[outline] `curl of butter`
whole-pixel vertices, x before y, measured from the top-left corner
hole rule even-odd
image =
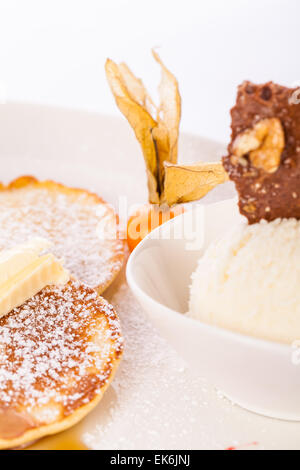
[[[43,252],[51,247],[51,243],[41,238],[35,238],[24,244],[5,251],[0,252],[0,317],[5,315],[15,308],[21,305],[26,301],[35,295],[45,287],[49,285],[63,285],[69,281],[69,273],[63,267],[60,261],[51,253],[40,255]]]

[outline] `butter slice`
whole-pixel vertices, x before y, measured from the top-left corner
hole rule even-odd
[[[9,279],[31,263],[41,252],[50,248],[52,243],[42,238],[34,238],[25,244],[19,245],[11,249],[0,252],[0,285]]]
[[[64,284],[68,282],[69,278],[69,274],[63,267],[59,261],[51,253],[40,256],[38,255],[52,245],[47,241],[43,239],[33,239],[28,243],[0,253],[0,317],[5,315],[15,308],[21,305],[48,285]]]

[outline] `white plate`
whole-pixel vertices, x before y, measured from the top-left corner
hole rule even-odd
[[[211,385],[199,377],[194,369],[190,369],[166,342],[155,331],[142,310],[131,294],[122,274],[106,295],[115,305],[121,318],[126,344],[124,357],[113,383],[98,406],[72,433],[92,448],[105,449],[167,449],[193,448],[210,449],[222,449],[235,445],[248,448],[300,448],[300,424],[267,419],[241,409],[220,396]],[[66,183],[94,189],[111,203],[117,203],[117,195],[127,195],[130,203],[146,201],[146,179],[140,150],[125,120],[90,113],[37,106],[14,104],[0,105],[0,180],[8,181],[21,174],[28,173],[43,177],[50,177]],[[222,156],[223,146],[198,137],[182,135],[180,150],[180,161],[214,160]],[[211,193],[206,201],[215,201],[233,196],[231,185],[226,185]],[[41,448],[52,448],[56,446],[55,437],[39,443]],[[259,444],[250,446],[255,441]]]

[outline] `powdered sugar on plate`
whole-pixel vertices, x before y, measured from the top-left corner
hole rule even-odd
[[[83,433],[83,442],[90,447],[97,449],[132,449],[195,448],[200,445],[209,445],[205,426],[199,425],[199,417],[210,409],[208,404],[210,389],[204,380],[193,375],[186,365],[156,332],[147,320],[144,313],[135,300],[124,282],[110,300],[114,305],[120,316],[125,343],[124,355],[112,385],[106,393],[102,402],[80,427],[77,432]],[[197,425],[197,435],[193,432]]]

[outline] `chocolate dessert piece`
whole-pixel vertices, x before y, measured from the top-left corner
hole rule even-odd
[[[232,137],[228,149],[228,155],[223,158],[223,164],[231,180],[235,183],[239,198],[240,213],[247,217],[250,224],[258,222],[262,219],[269,221],[279,218],[300,218],[300,90],[287,88],[270,82],[259,86],[249,82],[244,82],[238,89],[236,105],[231,109],[232,125]]]

